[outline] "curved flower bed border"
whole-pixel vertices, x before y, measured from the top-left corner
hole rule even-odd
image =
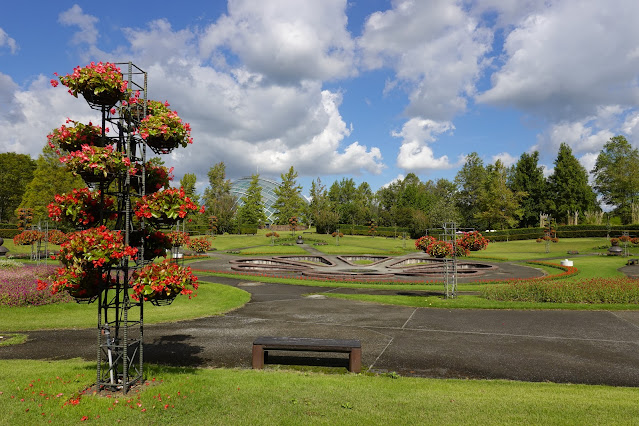
[[[519,278],[514,278],[503,280],[478,280],[468,283],[464,283],[464,285],[485,284],[492,284],[507,283],[513,281],[553,280],[573,276],[578,274],[577,268],[571,267],[540,261],[529,261],[524,263],[539,264],[561,270],[562,272],[541,277]],[[323,278],[293,277],[273,274],[261,273],[238,272],[234,271],[220,270],[193,269],[194,272],[198,272],[236,276],[261,277],[266,277],[284,279],[293,279],[307,281],[345,283],[362,282],[356,278],[339,280],[333,278]],[[441,284],[443,281],[431,280],[427,281],[401,280],[390,280],[366,281],[366,285],[373,284],[406,284],[410,285],[431,284]]]

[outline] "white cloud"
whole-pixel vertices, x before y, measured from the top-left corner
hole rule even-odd
[[[18,46],[15,40],[8,35],[1,27],[0,29],[0,48],[2,48],[7,47],[11,53],[11,54],[15,54],[18,50]]]
[[[492,88],[477,97],[478,101],[503,106],[514,107],[549,119],[554,122],[579,120],[597,114],[598,109],[610,105],[619,105],[623,108],[636,105],[639,98],[639,88],[637,82],[637,70],[639,66],[639,56],[634,54],[639,33],[635,18],[639,13],[639,3],[634,0],[617,0],[606,3],[606,8],[598,1],[564,0],[545,3],[545,7],[527,17],[507,35],[504,45],[505,63],[492,77]]]
[[[594,117],[589,117],[583,120],[568,122],[566,121],[556,124],[551,125],[544,133],[538,136],[538,140],[536,145],[532,147],[532,150],[538,150],[541,152],[551,152],[556,154],[561,143],[565,143],[569,145],[575,154],[582,153],[586,153],[599,152],[603,146],[614,134],[609,128],[599,129],[595,124],[598,118]],[[606,120],[605,116],[602,120]]]
[[[221,24],[219,20],[201,35],[188,30],[173,30],[167,21],[154,21],[144,29],[126,29],[125,33],[136,58],[140,58],[140,65],[149,74],[149,97],[160,100],[168,100],[184,119],[192,124],[194,143],[186,150],[176,150],[171,159],[186,165],[202,179],[213,164],[224,160],[228,176],[237,177],[253,173],[258,169],[262,175],[278,176],[292,165],[304,176],[335,173],[380,173],[383,167],[380,149],[355,142],[342,145],[351,132],[340,115],[341,93],[322,90],[322,82],[304,77],[294,84],[280,83],[271,75],[259,72],[244,64],[216,66],[197,56],[203,45],[210,42],[210,33]],[[223,18],[225,25],[242,25]],[[296,61],[303,62],[307,59],[303,53]],[[260,40],[260,34],[250,34]],[[155,40],[162,40],[160,48]],[[181,173],[176,168],[176,179]]]
[[[397,177],[386,183],[381,186],[383,188],[389,187],[391,185],[395,183],[403,181],[405,178],[406,177],[402,174],[399,174]]]
[[[394,70],[402,85],[392,81],[387,83],[385,91],[391,90],[395,87],[404,87],[409,93],[410,102],[406,110],[408,117],[421,117],[441,121],[448,121],[456,114],[465,110],[468,97],[474,95],[476,82],[480,75],[483,65],[482,58],[490,48],[492,33],[479,25],[459,4],[444,0],[425,2],[398,0],[393,3],[393,8],[383,12],[375,12],[367,19],[362,36],[358,40],[358,45],[362,52],[363,67],[370,69],[388,67]]]
[[[397,165],[405,170],[413,171],[443,169],[447,169],[453,166],[449,161],[448,156],[444,155],[436,158],[432,149],[428,144],[435,141],[435,136],[448,131],[452,131],[454,127],[451,122],[440,122],[424,119],[413,118],[406,122],[400,132],[393,132],[392,136],[402,138],[402,144],[397,159]]]
[[[595,164],[597,159],[599,155],[599,152],[595,153],[587,153],[580,157],[578,159],[581,165],[585,168],[587,172],[589,172],[594,169]],[[592,180],[592,176],[589,175],[589,176]]]
[[[346,0],[271,0],[266,2],[250,0],[231,0],[228,5],[228,14],[223,16],[207,29],[199,47],[203,56],[225,64],[226,59],[221,56],[221,50],[228,49],[252,72],[260,73],[276,82],[283,84],[294,84],[305,79],[316,79],[325,80],[353,75],[355,71],[353,67],[353,42],[346,28],[347,18],[345,12]]]
[[[515,157],[510,154],[506,152],[503,152],[492,156],[492,164],[493,164],[498,160],[500,160],[502,164],[506,167],[510,167],[518,161],[518,157]]]
[[[91,15],[85,14],[80,6],[75,3],[71,8],[59,14],[58,18],[58,22],[66,26],[79,26],[79,31],[74,34],[72,42],[76,44],[83,44],[94,45],[97,43],[98,31],[95,25],[99,20],[95,17]]]
[[[21,90],[9,77],[0,74],[0,97],[10,99],[9,109],[0,109],[0,126],[3,130],[0,140],[0,152],[14,152],[28,154],[37,157],[46,143],[46,135],[53,129],[65,123],[67,117],[86,123],[92,120],[98,123],[98,116],[87,105],[82,98],[76,100],[60,87],[56,89],[51,87],[48,80],[42,75],[25,90]]]

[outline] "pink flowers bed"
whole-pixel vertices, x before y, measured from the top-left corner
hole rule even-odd
[[[50,281],[46,278],[56,271],[56,266],[50,265],[46,266],[24,265],[26,266],[15,268],[2,268],[0,274],[0,306],[20,307],[23,306],[38,306],[56,303],[62,303],[71,302],[73,299],[65,293],[61,293],[53,294],[49,291],[38,291],[38,279],[44,280],[50,283]]]
[[[639,279],[623,278],[594,278],[575,281],[523,280],[515,280],[503,285],[486,287],[481,290],[481,296],[489,300],[508,301],[533,302],[568,303],[607,304],[639,304]]]

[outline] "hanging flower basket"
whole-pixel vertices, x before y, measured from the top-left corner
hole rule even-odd
[[[183,188],[171,188],[142,197],[136,202],[135,215],[140,218],[147,218],[155,227],[164,227],[174,225],[178,220],[183,219],[190,213],[203,212],[205,207],[200,208],[187,197]]]
[[[145,186],[144,184],[145,194],[150,194],[162,189],[166,189],[170,187],[170,182],[174,177],[172,173],[173,168],[168,169],[164,166],[156,165],[148,161],[144,166]],[[142,164],[136,164],[134,167],[133,174],[131,177],[131,187],[137,192],[141,194],[142,168]]]
[[[113,207],[114,203],[113,198],[106,196],[102,197],[101,191],[91,191],[87,188],[73,189],[71,193],[55,195],[54,202],[48,205],[48,212],[51,219],[56,222],[65,222],[80,228],[89,228],[98,224],[103,219],[115,219],[118,214],[108,211]]]
[[[57,269],[55,274],[52,278],[51,291],[52,294],[62,291],[66,291],[78,303],[88,304],[94,302],[102,291],[115,283],[108,273],[99,268],[93,268],[87,265],[71,264],[71,265]],[[38,280],[38,290],[45,290],[49,285],[48,281]]]
[[[47,135],[48,145],[60,155],[61,150],[68,152],[76,151],[81,149],[82,145],[100,146],[102,147],[112,142],[107,138],[103,138],[101,128],[92,124],[90,121],[88,125],[69,119],[67,119],[65,124],[60,127],[55,129]],[[69,126],[70,122],[73,126]]]
[[[139,128],[140,134],[147,144],[155,153],[168,153],[179,146],[185,147],[193,141],[190,135],[191,129],[189,123],[184,123],[175,111],[168,108],[169,104],[155,101],[150,101],[147,106],[147,115],[141,122]]]
[[[133,277],[131,284],[133,288],[132,298],[138,300],[141,298],[157,306],[168,305],[180,294],[191,296],[198,287],[197,278],[192,272],[191,267],[182,267],[168,260],[158,263],[154,263],[147,265],[140,270],[133,273]]]
[[[69,88],[69,93],[77,98],[79,92],[92,107],[103,108],[109,108],[113,106],[118,102],[128,97],[127,89],[128,83],[123,77],[119,67],[114,64],[108,62],[104,63],[100,62],[96,63],[92,62],[84,67],[75,67],[73,73],[58,77],[61,83]],[[50,82],[55,87],[58,83],[55,79]]]
[[[168,235],[160,231],[148,232],[150,231],[146,230],[135,231],[131,234],[131,238],[130,240],[132,245],[143,245],[143,260],[148,261],[152,260],[158,257],[166,257],[168,249],[170,251],[173,245]]]
[[[15,245],[31,245],[38,242],[44,240],[44,233],[36,230],[25,230],[20,233],[14,236],[13,241]]]
[[[69,155],[61,157],[60,160],[75,175],[79,175],[84,179],[86,183],[93,183],[100,182],[107,183],[112,181],[119,173],[130,172],[134,172],[129,159],[124,153],[117,151],[111,146],[104,147],[104,148],[86,145],[83,145],[79,151],[73,151]]]
[[[104,226],[100,226],[82,231],[76,232],[70,235],[68,241],[62,244],[58,257],[62,264],[66,266],[78,265],[86,269],[86,265],[90,268],[108,268],[118,265],[125,256],[134,256],[138,249],[124,244],[124,237],[120,231],[113,231]]]
[[[175,231],[168,233],[168,237],[174,247],[183,246],[184,246],[188,245],[190,241],[190,237],[188,233],[184,232],[176,231]]]
[[[439,240],[429,244],[427,248],[426,253],[433,257],[438,258],[444,258],[453,255],[453,247],[451,243],[444,241]]]

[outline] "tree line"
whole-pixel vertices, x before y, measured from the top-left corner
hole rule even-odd
[[[624,224],[639,222],[639,152],[622,136],[615,136],[605,144],[591,173],[593,185],[589,183],[589,173],[579,162],[567,144],[560,144],[552,173],[546,178],[539,163],[539,152],[523,153],[513,166],[507,167],[499,160],[486,165],[476,152],[471,153],[453,180],[443,179],[421,181],[414,172],[374,192],[366,181],[358,185],[351,177],[337,180],[327,187],[319,177],[312,182],[307,203],[302,196],[302,187],[297,183],[298,173],[292,166],[282,177],[276,192],[276,224],[287,224],[291,217],[296,217],[300,223],[316,226],[320,232],[334,232],[340,224],[366,225],[373,221],[380,226],[394,226],[408,228],[415,235],[446,222],[456,222],[459,227],[479,229],[501,229],[539,226],[540,214],[548,215],[558,223],[572,224],[581,223],[601,224],[603,219],[600,202],[611,205],[614,218]],[[84,185],[82,180],[71,176],[46,146],[37,161],[24,154],[0,153],[0,222],[16,221],[15,211],[19,208],[33,208],[35,221],[46,218],[46,207],[56,193],[63,193]],[[195,193],[196,178],[194,174],[185,174],[180,183],[191,196],[206,206],[206,213],[195,221],[201,227],[215,227],[216,232],[233,232],[239,224],[264,224],[266,219],[258,174],[253,175],[246,193],[238,201],[232,194],[224,163],[220,162],[211,167],[208,173],[208,185],[201,197]]]

